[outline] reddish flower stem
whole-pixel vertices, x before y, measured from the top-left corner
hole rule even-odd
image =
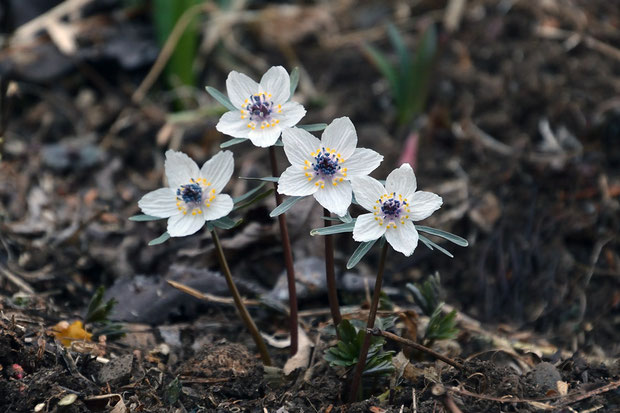
[[[375,283],[371,306],[368,318],[366,332],[369,329],[373,329],[378,308],[382,282],[383,277],[388,246],[387,242],[385,241],[381,254],[377,276]],[[355,370],[350,389],[349,402],[352,403],[356,401],[360,387],[362,375],[365,367],[371,339],[371,334],[366,333]]]
[[[298,351],[298,310],[295,280],[295,274],[291,246],[287,226],[285,214],[278,215],[279,226],[282,240],[283,253],[287,276],[289,299],[290,323],[289,321],[291,339],[290,354],[293,355]],[[272,172],[272,176],[277,177],[279,174],[275,150],[273,145],[269,149],[270,160]],[[282,197],[277,191],[278,184],[274,183],[276,203],[278,207],[282,202]]]
[[[337,328],[342,319],[339,307],[336,284],[335,273],[334,250],[333,235],[327,235],[324,237],[325,243],[325,254],[326,276],[327,291],[330,309],[334,325],[337,333]],[[329,218],[331,215],[329,211],[324,208],[323,212],[324,216]],[[331,220],[325,220],[324,226],[327,227],[331,226]]]

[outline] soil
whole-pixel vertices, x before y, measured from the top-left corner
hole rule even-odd
[[[202,46],[194,64],[199,81],[192,87],[171,87],[164,72],[142,100],[132,95],[153,67],[159,50],[149,2],[96,1],[64,19],[76,32],[73,52],[62,51],[62,26],[53,36],[40,31],[25,37],[14,30],[34,16],[49,12],[50,3],[10,0],[0,7],[3,35],[0,68],[0,411],[13,412],[420,412],[620,412],[620,237],[620,8],[611,0],[468,1],[454,33],[443,26],[448,2],[414,1],[248,2],[246,13],[232,11],[233,25],[218,27],[201,14]],[[412,258],[390,252],[383,289],[394,308],[381,315],[418,314],[399,318],[391,332],[418,340],[426,322],[405,286],[439,272],[447,309],[456,308],[459,333],[456,339],[436,342],[433,349],[464,364],[461,370],[415,352],[389,378],[365,381],[363,401],[347,404],[350,370],[329,367],[322,354],[337,341],[331,333],[324,274],[322,238],[308,236],[309,229],[322,226],[322,212],[311,199],[300,202],[287,213],[297,270],[302,327],[313,346],[307,366],[285,376],[281,370],[288,358],[284,267],[277,223],[268,214],[276,205],[271,197],[238,213],[242,225],[219,234],[241,294],[262,304],[249,308],[260,330],[268,336],[275,367],[264,368],[252,340],[230,304],[195,299],[166,284],[168,279],[225,299],[229,294],[208,232],[150,247],[146,244],[164,231],[162,222],[130,222],[127,218],[139,212],[136,200],[162,183],[163,154],[167,148],[183,150],[201,164],[228,139],[214,130],[222,108],[202,90],[205,84],[223,90],[228,71],[235,70],[259,77],[271,64],[302,68],[297,97],[309,112],[302,123],[330,122],[334,117],[349,116],[356,126],[360,144],[386,156],[374,176],[383,177],[405,158],[414,165],[420,189],[441,194],[445,205],[424,223],[468,238],[468,248],[442,243],[454,256],[453,260],[420,244]],[[438,28],[438,45],[425,108],[412,124],[398,126],[388,83],[371,63],[362,45],[372,44],[396,62],[385,28],[392,21],[409,47],[415,50],[430,23]],[[373,250],[352,271],[344,268],[356,245],[345,233],[337,238],[336,260],[340,302],[349,318],[366,319],[368,306],[366,288],[372,288],[379,253]],[[86,326],[95,339],[65,348],[50,331],[60,321],[81,320],[97,287],[101,285],[118,301],[111,318],[121,323],[125,336],[118,339],[96,324]],[[270,176],[266,152],[247,144],[233,146],[236,176]],[[236,197],[256,186],[255,181],[232,180],[229,192]],[[386,348],[400,354],[403,347],[388,340]],[[217,35],[216,47],[206,44],[209,33]],[[279,149],[280,169],[287,161]],[[415,327],[402,321],[411,316]]]

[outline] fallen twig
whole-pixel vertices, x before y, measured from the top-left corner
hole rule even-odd
[[[232,298],[220,297],[212,294],[206,293],[201,292],[193,288],[177,282],[170,280],[166,280],[169,285],[183,292],[201,300],[211,302],[222,304],[230,305],[234,305],[234,301]],[[257,300],[252,300],[244,299],[243,302],[246,305],[252,305],[257,306],[261,303]]]
[[[440,360],[458,369],[463,370],[464,366],[448,357],[441,354],[429,348],[399,336],[382,330],[377,328],[372,329],[367,329],[367,333],[377,336],[381,336],[411,347],[417,350],[428,354],[435,358]]]

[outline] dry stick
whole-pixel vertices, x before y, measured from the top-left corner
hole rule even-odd
[[[381,336],[413,348],[417,350],[428,354],[435,358],[440,360],[458,369],[462,370],[464,367],[463,365],[429,348],[419,344],[411,340],[403,338],[399,336],[389,332],[376,328],[372,329],[367,329],[367,333],[377,336]]]
[[[334,325],[336,330],[342,319],[341,313],[340,312],[336,286],[335,271],[333,235],[327,235],[324,237],[325,245],[326,275],[327,290],[330,309]],[[328,219],[331,215],[330,212],[324,208],[323,213]],[[331,226],[331,221],[326,218],[324,226],[327,227]]]
[[[388,243],[385,241],[381,254],[378,271],[373,294],[370,311],[367,323],[367,329],[373,329],[378,307],[385,264],[388,247]],[[349,402],[352,403],[356,400],[360,385],[363,371],[365,367],[368,353],[370,345],[371,335],[367,333],[365,336],[363,344],[359,355],[351,385],[349,398]]]
[[[264,365],[271,366],[272,364],[266,345],[247,309],[243,303],[242,299],[236,286],[233,279],[218,236],[215,230],[211,230],[212,237],[217,253],[220,266],[225,276],[227,284],[235,302],[236,307],[241,317],[253,338],[261,356]]]
[[[288,291],[289,294],[290,328],[291,341],[290,354],[293,355],[298,351],[298,310],[295,280],[295,274],[291,247],[285,215],[284,213],[278,216],[279,226],[281,234],[284,258],[287,275]],[[272,176],[277,177],[279,174],[275,150],[273,145],[269,149],[270,160],[272,171]],[[276,203],[278,207],[282,202],[282,196],[277,192],[278,184],[274,183]]]

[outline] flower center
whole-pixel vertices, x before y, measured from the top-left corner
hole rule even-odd
[[[190,183],[179,186],[176,191],[177,205],[178,210],[185,215],[189,210],[192,215],[202,214],[203,210],[203,207],[210,207],[211,202],[216,198],[215,189],[207,190],[211,183],[202,178],[197,179],[190,179]]]
[[[202,188],[199,184],[195,183],[185,185],[181,185],[177,190],[177,198],[181,198],[186,204],[193,203],[200,203],[202,199]]]
[[[273,118],[274,112],[281,113],[281,105],[275,105],[273,101],[270,100],[273,95],[266,93],[259,93],[252,95],[244,101],[241,110],[241,119],[250,118],[247,127],[254,130],[258,124],[263,129],[274,126],[279,123],[279,120]]]
[[[395,191],[391,194],[386,194],[376,201],[378,205],[373,207],[374,211],[375,219],[381,227],[387,220],[387,228],[391,227],[396,228],[398,222],[404,225],[406,220],[410,216],[405,214],[410,213],[409,206],[406,197],[404,200],[401,195],[396,196]]]
[[[317,177],[318,179],[315,185],[323,188],[326,181],[331,182],[334,186],[343,181],[347,174],[347,168],[342,168],[341,164],[345,161],[340,154],[334,149],[326,148],[322,148],[310,154],[314,159],[313,164],[306,160],[305,163],[304,170],[306,170],[305,175],[309,181]]]

